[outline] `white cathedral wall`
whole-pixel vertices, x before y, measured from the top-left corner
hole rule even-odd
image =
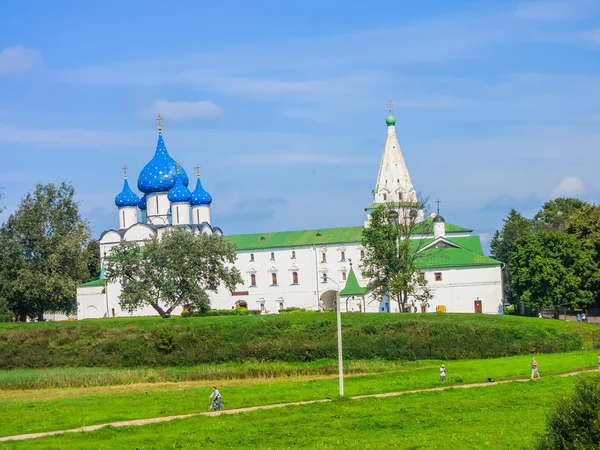
[[[503,300],[502,295],[502,278],[500,266],[486,266],[482,267],[470,267],[435,269],[425,270],[425,276],[432,291],[433,297],[429,302],[430,307],[427,312],[435,312],[438,305],[444,305],[447,313],[475,313],[475,300],[480,300],[482,304],[482,312],[486,314],[498,314],[501,310]],[[435,272],[442,273],[442,281],[435,281]]]
[[[237,295],[232,295],[224,289],[220,289],[219,294],[211,295],[212,309],[231,309],[239,300],[247,301],[249,309],[260,309],[262,302],[266,313],[274,313],[278,311],[282,301],[284,309],[292,306],[316,310],[319,306],[319,299],[324,296],[333,297],[338,288],[342,290],[346,283],[342,275],[344,271],[348,275],[350,268],[349,259],[352,260],[355,273],[361,285],[365,283],[361,278],[359,269],[360,257],[360,247],[358,243],[336,244],[322,246],[306,246],[259,250],[238,251],[236,265],[245,283],[236,288]],[[298,272],[298,284],[293,284],[293,272]],[[277,274],[277,285],[272,285],[272,273]],[[256,275],[256,286],[251,285],[251,274]],[[341,251],[344,251],[345,261],[341,261]],[[329,279],[323,281],[324,272]],[[349,301],[352,306],[359,301]],[[326,261],[321,257],[326,252]],[[296,258],[291,258],[294,251]],[[333,306],[326,303],[325,307]],[[253,254],[254,260],[250,261]]]
[[[77,287],[77,320],[95,318],[103,318],[107,310],[106,300],[106,296],[104,292],[104,286],[91,286],[87,287]]]

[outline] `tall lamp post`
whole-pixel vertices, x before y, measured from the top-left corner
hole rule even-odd
[[[342,346],[341,313],[340,289],[338,283],[330,278],[331,277],[326,276],[327,279],[331,281],[336,285],[337,289],[336,293],[337,313],[337,335],[338,357],[339,384],[339,393],[340,397],[344,397],[343,363]]]

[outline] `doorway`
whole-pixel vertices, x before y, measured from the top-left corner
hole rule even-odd
[[[475,313],[481,314],[482,312],[482,302],[481,300],[478,300],[474,301],[474,307]]]

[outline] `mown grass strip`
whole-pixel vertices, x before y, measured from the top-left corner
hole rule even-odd
[[[549,377],[535,382],[502,384],[483,388],[461,389],[413,394],[396,397],[338,401],[216,417],[197,417],[138,427],[106,428],[89,433],[69,434],[20,442],[5,442],[3,448],[40,449],[94,448],[99,449],[141,448],[147,449],[180,448],[360,448],[399,448],[422,449],[473,448],[518,449],[531,448],[544,427],[546,415],[562,397],[568,395],[573,387],[573,378]]]
[[[105,394],[86,396],[85,389],[77,390],[81,395],[47,400],[36,400],[37,391],[28,391],[28,400],[0,400],[0,436],[5,436],[45,431],[75,428],[83,426],[117,421],[185,414],[206,410],[210,388],[183,387],[174,383],[171,388],[152,389],[150,385],[142,391],[116,393],[112,391]],[[282,380],[268,383],[242,385],[222,386],[221,391],[224,401],[229,409],[260,405],[329,398],[336,398],[338,394],[338,383],[336,378],[322,380],[291,382]],[[438,366],[405,371],[354,377],[345,380],[345,394],[350,396],[429,388],[440,386]],[[497,359],[458,361],[447,364],[448,374],[446,384],[456,384],[482,382],[489,378],[497,380],[515,378],[529,375],[530,356],[521,356]],[[595,367],[596,353],[588,351],[562,354],[538,355],[539,368],[543,377],[551,373],[559,373]]]

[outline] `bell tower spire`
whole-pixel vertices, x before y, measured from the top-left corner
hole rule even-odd
[[[387,104],[389,113],[386,119],[387,131],[383,154],[375,187],[372,192],[373,194],[373,204],[367,208],[367,211],[375,209],[378,205],[385,204],[392,205],[399,210],[400,216],[411,217],[416,217],[415,221],[422,221],[424,218],[423,206],[419,204],[416,192],[412,183],[396,134],[395,129],[396,119],[393,113],[394,102],[390,100]],[[416,216],[409,216],[411,210],[416,210]]]

